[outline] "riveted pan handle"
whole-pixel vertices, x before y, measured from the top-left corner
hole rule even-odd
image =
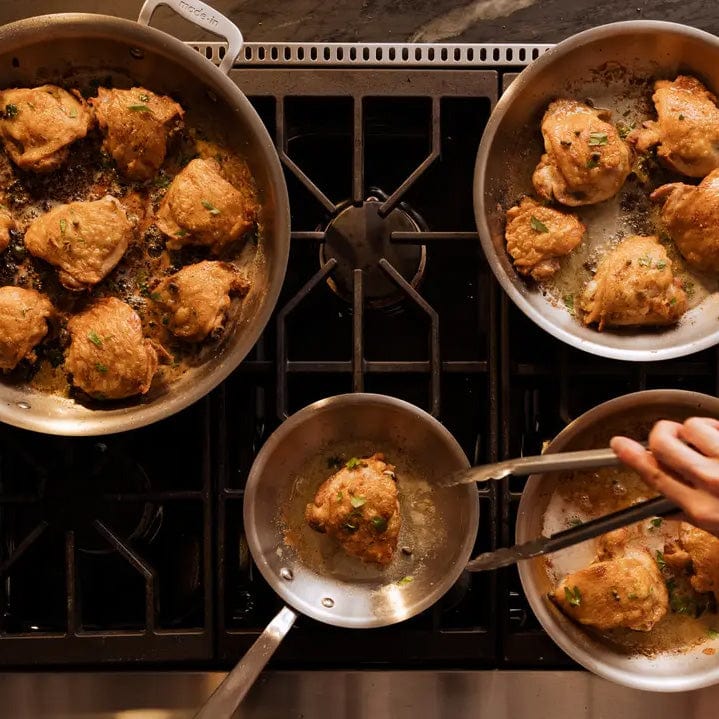
[[[216,10],[200,0],[145,0],[138,17],[138,23],[148,26],[155,9],[160,5],[166,5],[178,14],[199,27],[225,38],[228,44],[227,51],[218,68],[225,74],[228,74],[243,45],[243,38],[242,34],[235,24]]]
[[[262,633],[236,666],[227,676],[196,715],[193,719],[231,719],[240,704],[272,656],[295,622],[297,615],[290,607],[283,607]]]

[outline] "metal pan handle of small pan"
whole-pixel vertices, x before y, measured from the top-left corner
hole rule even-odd
[[[138,23],[148,26],[156,8],[161,5],[165,5],[190,22],[208,31],[224,38],[228,44],[227,50],[219,65],[219,69],[227,76],[244,43],[242,34],[238,27],[231,21],[216,10],[200,0],[192,0],[188,2],[184,0],[145,0],[138,17]]]
[[[298,615],[286,605],[273,619],[237,665],[226,677],[195,716],[194,719],[230,719],[273,655],[294,624]]]

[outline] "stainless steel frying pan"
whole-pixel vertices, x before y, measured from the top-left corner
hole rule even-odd
[[[650,101],[653,79],[674,78],[679,72],[696,75],[715,91],[719,91],[719,38],[696,29],[673,23],[649,21],[630,21],[601,26],[568,38],[527,67],[502,95],[483,134],[475,166],[474,193],[475,215],[484,253],[499,282],[515,304],[540,327],[566,343],[598,356],[637,361],[658,360],[686,355],[719,343],[719,293],[715,293],[686,313],[675,328],[599,332],[584,326],[571,314],[580,278],[589,276],[584,264],[592,261],[592,250],[602,247],[622,234],[649,234],[653,231],[647,192],[631,179],[617,198],[578,210],[589,231],[581,244],[565,262],[564,281],[558,288],[555,301],[551,303],[538,287],[523,280],[515,270],[506,251],[504,238],[505,212],[524,194],[532,194],[531,176],[542,152],[541,119],[548,104],[559,96],[593,101],[595,106],[613,109],[613,121],[638,122],[654,113]],[[706,279],[692,278],[697,289]]]
[[[470,465],[456,440],[436,419],[409,403],[382,395],[356,393],[325,399],[308,406],[285,421],[263,446],[250,471],[244,498],[244,528],[253,559],[268,583],[287,603],[197,715],[198,719],[220,719],[230,717],[295,621],[298,612],[330,625],[365,629],[390,625],[408,619],[432,605],[455,583],[465,567],[477,535],[479,508],[475,485],[439,487],[441,477]],[[397,466],[403,522],[399,545],[412,552],[398,551],[392,564],[385,570],[373,569],[356,560],[347,560],[329,539],[305,527],[303,510],[321,482],[334,470],[328,469],[327,459],[339,453],[360,456],[380,450]]]

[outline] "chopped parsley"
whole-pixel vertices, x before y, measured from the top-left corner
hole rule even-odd
[[[143,93],[139,95],[139,100],[142,102],[148,102],[149,100],[149,95],[144,93]]]
[[[645,255],[638,258],[638,263],[640,267],[651,267],[652,262],[652,258],[649,256]]]
[[[388,523],[386,519],[378,515],[372,518],[371,522],[375,530],[379,532],[382,532],[386,530]]]
[[[530,219],[530,224],[531,228],[537,232],[544,233],[550,232],[546,225],[533,215],[532,215]]]
[[[583,524],[582,520],[577,517],[573,517],[569,519],[568,524],[570,527],[574,527],[579,526]]]
[[[69,117],[73,119],[78,117],[78,112],[76,108],[71,108],[68,113],[67,113]]]
[[[629,123],[621,122],[617,124],[617,129],[619,136],[624,140],[633,129],[634,129],[635,125],[634,123]]]
[[[102,374],[107,373],[108,369],[108,366],[104,364],[100,363],[96,363],[95,365],[95,369]]]
[[[171,178],[166,175],[162,174],[153,180],[153,186],[160,188],[166,188],[171,182]]]
[[[175,236],[180,237],[184,237],[188,234],[187,230],[183,229],[180,229],[179,231],[175,233]]]
[[[660,270],[665,268],[667,264],[667,262],[663,260],[660,260],[655,263],[655,268]]]
[[[663,522],[663,518],[659,517],[656,517],[649,521],[652,528],[657,528],[661,526]]]
[[[211,215],[216,216],[221,214],[221,211],[210,202],[202,198],[201,203],[204,208],[208,210]]]
[[[352,496],[351,494],[350,499],[351,505],[355,508],[359,508],[363,506],[366,502],[366,498],[359,496]]]
[[[593,169],[599,166],[599,160],[600,158],[598,154],[594,153],[586,163],[586,169]]]
[[[64,219],[60,219],[59,223],[61,234],[65,235],[67,228],[67,221]]]
[[[356,457],[351,457],[346,463],[346,469],[353,470],[363,465],[362,461]]]
[[[341,502],[343,498],[343,493],[340,491],[338,491],[336,495],[336,500],[337,502]]]
[[[575,586],[571,591],[568,586],[564,588],[565,598],[569,605],[577,607],[580,606],[582,597],[579,587]]]
[[[677,301],[677,298],[675,297],[671,297],[669,303],[672,306],[676,305]]]
[[[12,119],[16,117],[19,111],[18,107],[14,104],[6,104],[4,111],[4,115],[5,119]]]
[[[661,551],[657,550],[655,555],[657,564],[660,569],[660,570],[664,570],[667,566],[663,553]]]
[[[635,593],[632,593],[628,594],[628,599],[630,600],[634,600],[638,599],[638,595]]]
[[[707,633],[710,639],[715,639],[719,637],[719,631],[716,630],[712,628],[707,628]]]
[[[90,331],[87,336],[90,342],[91,342],[98,347],[102,347],[103,343],[102,341],[95,331]]]
[[[574,297],[572,294],[564,295],[563,300],[565,306],[571,314],[574,312]]]
[[[128,106],[128,109],[135,112],[139,112],[148,113],[152,111],[147,105],[143,104],[133,104]]]
[[[608,144],[608,137],[606,133],[594,132],[590,133],[588,142],[589,146],[599,146]]]
[[[161,299],[161,295],[159,292],[153,291],[154,292],[150,292],[149,297],[154,301],[158,301]]]
[[[414,580],[413,576],[409,575],[407,575],[398,581],[397,583],[399,586],[403,586],[408,584],[414,581]]]

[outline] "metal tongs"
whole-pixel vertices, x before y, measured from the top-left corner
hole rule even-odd
[[[657,497],[592,520],[547,537],[542,537],[520,544],[481,554],[467,564],[467,571],[487,571],[511,565],[519,561],[554,552],[596,537],[611,531],[649,518],[676,513],[679,507],[664,497]],[[440,487],[502,479],[511,476],[525,476],[530,474],[621,465],[620,461],[613,450],[606,448],[526,457],[513,459],[460,471],[448,476],[439,482]]]

